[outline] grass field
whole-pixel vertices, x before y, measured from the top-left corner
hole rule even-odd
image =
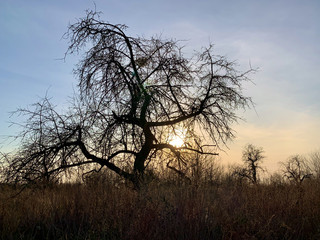
[[[252,185],[225,179],[218,182],[202,183],[195,185],[179,184],[168,181],[154,181],[138,192],[123,184],[114,184],[107,181],[95,181],[84,184],[62,184],[39,188],[29,187],[20,192],[20,188],[1,184],[0,191],[0,239],[320,239],[320,182],[314,179],[306,181],[301,185],[273,181],[268,183]]]

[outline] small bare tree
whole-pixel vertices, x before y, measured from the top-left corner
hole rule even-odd
[[[320,179],[320,151],[317,151],[310,154],[310,164],[311,170],[315,178]]]
[[[130,37],[125,32],[127,26],[103,22],[96,12],[88,11],[86,17],[69,26],[69,30],[65,36],[70,40],[70,45],[66,54],[83,53],[83,58],[76,67],[75,73],[79,80],[79,95],[75,96],[71,108],[60,114],[47,98],[37,103],[30,109],[20,109],[18,112],[27,116],[23,131],[19,136],[21,140],[21,147],[8,160],[7,176],[9,180],[24,181],[31,181],[41,178],[55,178],[69,169],[82,167],[89,171],[106,167],[138,186],[143,178],[143,174],[150,161],[164,159],[164,153],[173,155],[168,160],[183,161],[182,155],[189,152],[203,154],[216,155],[216,148],[235,136],[230,125],[239,118],[236,114],[237,108],[247,108],[251,100],[243,95],[241,89],[242,82],[248,79],[247,74],[253,71],[240,72],[235,69],[235,64],[224,57],[215,55],[211,46],[191,58],[184,57],[182,50],[177,41],[154,38]],[[168,140],[181,127],[186,134],[183,145],[175,146]],[[208,139],[201,146],[199,139]]]
[[[265,157],[263,154],[264,152],[262,148],[259,148],[251,144],[249,144],[243,149],[242,159],[244,163],[244,167],[236,167],[234,170],[234,174],[238,175],[239,177],[248,179],[248,180],[254,184],[258,183],[258,171],[263,169],[261,166],[262,161]]]
[[[299,155],[297,155],[290,157],[285,163],[281,163],[283,167],[283,172],[285,177],[297,184],[301,185],[304,180],[311,177],[312,175],[311,170],[305,158]]]

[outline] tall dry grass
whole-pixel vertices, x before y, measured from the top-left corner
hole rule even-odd
[[[113,184],[106,181],[96,181],[85,184],[62,184],[44,188],[28,188],[15,196],[20,191],[10,186],[1,185],[0,190],[0,239],[151,239],[281,239],[320,239],[320,188],[319,181],[311,180],[300,186],[287,183],[272,182],[267,184],[253,185],[236,182],[226,178],[218,183],[205,183],[194,185],[175,184],[171,181],[154,181],[139,192],[133,190],[123,184]]]

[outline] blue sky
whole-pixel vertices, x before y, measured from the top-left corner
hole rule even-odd
[[[292,154],[306,154],[320,149],[320,24],[320,1],[276,0],[263,1],[253,0],[210,1],[206,0],[191,1],[169,0],[158,1],[146,0],[95,0],[97,10],[103,12],[102,19],[114,23],[122,23],[129,26],[128,33],[135,36],[149,36],[160,34],[165,37],[184,40],[186,53],[192,53],[193,49],[199,50],[200,46],[207,46],[210,42],[215,43],[216,54],[225,55],[231,60],[237,60],[240,69],[248,69],[250,64],[260,70],[252,77],[254,83],[245,83],[245,93],[253,98],[256,108],[240,114],[247,120],[234,126],[238,136],[221,155],[221,162],[239,162],[243,146],[248,142],[264,148],[266,157],[265,164],[270,171],[276,170],[278,161],[284,161]],[[63,107],[76,88],[77,81],[71,73],[78,56],[67,57],[66,61],[61,60],[69,43],[61,38],[67,29],[68,24],[85,15],[85,9],[94,9],[94,1],[74,0],[37,1],[33,0],[0,0],[0,148],[7,149],[6,136],[16,134],[17,127],[8,127],[11,121],[17,121],[19,118],[11,118],[9,113],[20,107],[26,107],[45,95],[47,90],[55,103]]]

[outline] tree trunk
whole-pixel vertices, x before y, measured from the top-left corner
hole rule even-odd
[[[142,184],[144,177],[145,163],[153,147],[154,136],[151,131],[149,127],[144,127],[144,132],[145,140],[144,144],[141,149],[136,156],[134,164],[134,180],[133,184],[136,186],[134,187],[139,189],[141,184]]]

